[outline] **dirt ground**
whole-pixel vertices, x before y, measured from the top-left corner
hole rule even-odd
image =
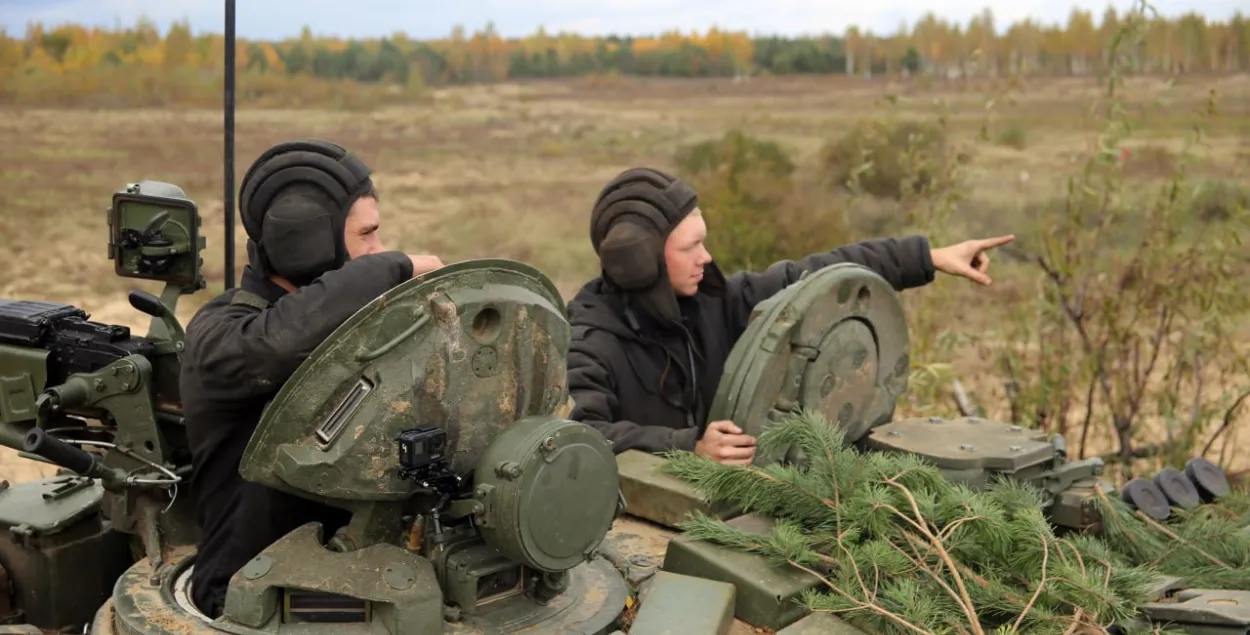
[[[373,167],[382,198],[384,241],[395,249],[435,252],[448,262],[481,257],[504,257],[527,261],[548,273],[568,298],[597,271],[588,236],[589,209],[600,187],[620,170],[639,165],[672,166],[674,151],[685,143],[718,137],[733,127],[780,142],[803,162],[859,120],[889,108],[901,114],[932,116],[943,107],[950,126],[977,149],[967,168],[969,206],[1004,210],[1005,219],[1027,201],[1051,199],[1093,136],[1087,112],[1101,88],[1093,78],[1035,80],[1006,97],[987,83],[939,85],[926,89],[880,81],[815,77],[786,79],[561,81],[451,88],[435,92],[430,100],[363,113],[322,110],[241,110],[236,114],[236,180],[265,146],[291,137],[321,137],[347,145]],[[186,321],[201,302],[223,289],[222,115],[216,110],[80,110],[26,109],[0,112],[0,252],[0,298],[68,302],[88,310],[94,320],[144,328],[148,319],[126,303],[125,292],[133,287],[159,292],[156,284],[116,277],[106,256],[105,212],[113,192],[136,179],[157,179],[179,184],[199,205],[208,245],[203,255],[209,288],[183,300],[178,314]],[[1244,179],[1250,165],[1250,76],[1186,78],[1172,87],[1157,79],[1134,80],[1129,87],[1138,98],[1158,97],[1162,105],[1138,127],[1135,143],[1177,147],[1211,89],[1220,94],[1222,116],[1210,124],[1200,171],[1206,178]],[[1011,293],[1010,275],[1002,269],[1000,285],[980,291],[945,281],[925,293],[965,293],[986,310],[950,317],[952,328],[975,329],[992,316],[994,302]],[[0,449],[0,478],[21,481],[51,472]],[[954,351],[951,362],[975,385],[983,364],[972,351]],[[994,142],[994,134],[1013,127],[1027,134],[1026,144]],[[235,223],[236,270],[246,263],[245,232]],[[1011,222],[998,219],[968,228],[978,234],[995,233]],[[983,125],[991,131],[988,140],[976,140]]]

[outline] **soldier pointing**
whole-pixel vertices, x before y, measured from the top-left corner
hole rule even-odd
[[[803,273],[843,262],[857,263],[878,273],[898,291],[930,284],[938,271],[990,285],[988,250],[1015,240],[1013,235],[967,241],[934,250],[924,236],[876,239],[773,264],[763,272],[744,272],[725,278],[704,245],[708,233],[694,190],[678,179],[657,169],[636,168],[623,171],[602,189],[593,207],[590,236],[601,265],[601,276],[587,283],[568,306],[573,335],[568,361],[568,385],[575,405],[572,417],[597,428],[612,442],[617,453],[632,449],[658,453],[673,449],[692,451],[723,463],[748,465],[755,455],[755,440],[730,421],[705,421],[726,361],[755,306],[795,282]]]

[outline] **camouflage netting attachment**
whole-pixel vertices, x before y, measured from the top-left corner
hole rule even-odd
[[[897,399],[906,387],[910,369],[906,318],[897,292],[881,277],[859,264],[839,263],[804,276],[802,280],[755,307],[750,323],[729,356],[708,420],[731,420],[755,437],[771,422],[805,408],[828,413],[853,443],[874,428],[891,420]],[[785,456],[786,448],[778,448],[778,456],[757,451],[756,465]]]

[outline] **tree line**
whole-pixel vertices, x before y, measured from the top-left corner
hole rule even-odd
[[[922,75],[935,77],[1054,76],[1097,74],[1107,67],[1109,42],[1125,17],[1110,7],[1100,16],[1074,8],[1065,24],[1044,24],[1029,19],[1001,27],[988,8],[964,24],[943,19],[931,13],[886,35],[851,26],[843,34],[806,37],[751,36],[746,33],[713,29],[700,34],[673,31],[654,36],[593,37],[540,30],[526,38],[501,38],[492,24],[471,33],[459,25],[442,39],[420,41],[399,33],[384,38],[343,40],[314,36],[306,26],[299,36],[278,41],[238,39],[235,67],[250,78],[298,78],[418,87],[521,79],[609,75],[676,77],[724,77],[746,75],[843,74],[860,75]],[[51,27],[32,22],[21,37],[0,31],[0,80],[0,99],[12,100],[18,92],[52,87],[67,77],[111,71],[140,70],[148,76],[179,73],[188,82],[220,77],[225,40],[221,34],[193,35],[187,23],[174,23],[163,35],[149,20],[141,19],[134,26],[108,30],[68,24]],[[1227,21],[1214,21],[1192,12],[1174,19],[1151,18],[1146,35],[1131,55],[1138,73],[1225,73],[1250,71],[1250,22],[1239,12]]]

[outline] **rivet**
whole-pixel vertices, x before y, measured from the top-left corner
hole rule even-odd
[[[895,436],[893,437],[901,436],[901,432],[896,430],[894,430],[888,432],[888,436]]]
[[[967,451],[971,451],[975,450],[975,446],[971,444],[961,444],[960,448],[963,450]]]
[[[1022,447],[1020,446],[1010,446],[1009,449],[1013,452],[1018,452],[1022,451]]]
[[[942,419],[940,417],[932,416],[928,418],[928,422],[934,424],[941,423]]]
[[[1012,432],[1019,432],[1022,430],[1021,426],[1017,425],[1013,425],[1008,429]]]

